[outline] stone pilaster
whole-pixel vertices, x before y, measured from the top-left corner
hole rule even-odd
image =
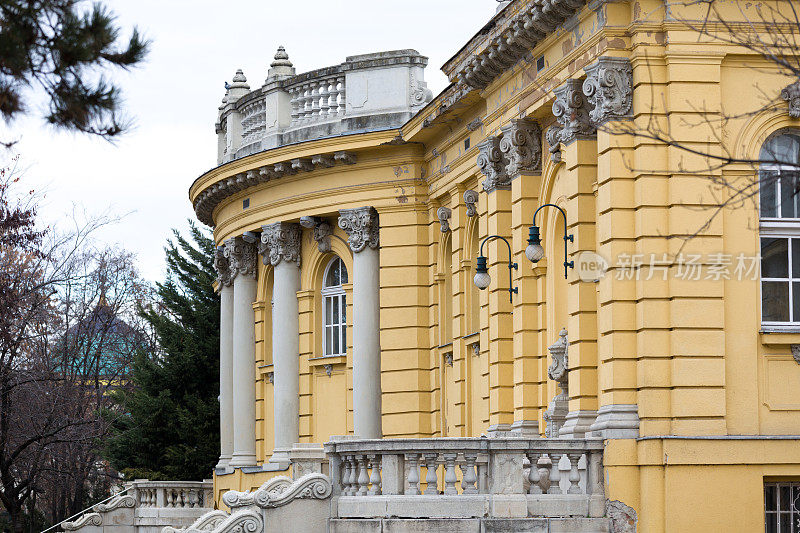
[[[234,307],[233,277],[228,259],[225,257],[224,246],[215,248],[214,267],[218,275],[217,282],[217,290],[220,295],[220,391],[219,395],[220,411],[220,436],[221,454],[216,468],[224,471],[228,469],[233,452],[233,375],[233,311]]]
[[[297,293],[300,288],[300,256],[302,231],[299,224],[280,222],[263,226],[259,248],[264,263],[273,265],[273,282],[272,345],[274,380],[274,450],[269,462],[283,465],[289,465],[289,452],[294,444],[299,441],[299,308]]]
[[[224,258],[227,258],[233,280],[232,373],[233,411],[233,451],[229,467],[256,466],[255,421],[255,319],[253,306],[256,296],[257,249],[255,245],[247,242],[240,236],[225,242]]]
[[[380,342],[380,285],[379,222],[377,212],[371,207],[340,210],[339,227],[347,233],[349,245],[354,254],[353,263],[353,400],[354,434],[362,438],[382,438],[382,432]]]

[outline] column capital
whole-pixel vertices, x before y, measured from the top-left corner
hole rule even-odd
[[[256,277],[256,272],[257,250],[255,244],[248,243],[241,237],[235,237],[224,242],[224,258],[227,259],[231,275],[231,282],[238,275],[248,276],[254,278]]]
[[[594,107],[588,115],[595,126],[599,126],[610,120],[618,119],[631,118],[632,96],[632,67],[630,62],[627,58],[607,57],[599,57],[596,62],[585,68],[587,77],[582,86],[583,93]]]
[[[300,264],[301,238],[302,232],[300,225],[295,223],[279,222],[262,226],[261,242],[259,244],[259,252],[262,256],[264,264],[278,265],[281,261],[294,262],[299,268]]]
[[[554,91],[555,100],[552,106],[552,112],[561,128],[555,133],[548,132],[548,140],[552,147],[554,140],[564,144],[568,144],[580,137],[589,137],[595,135],[596,131],[595,126],[591,123],[589,115],[590,109],[589,101],[583,92],[583,82],[579,79],[568,79]]]
[[[379,245],[379,224],[378,215],[374,208],[370,206],[351,209],[344,209],[339,211],[340,215],[338,222],[339,227],[345,231],[348,235],[348,242],[351,249],[354,253],[362,252],[366,247],[376,249]]]
[[[499,147],[506,160],[506,174],[512,179],[522,171],[541,171],[542,131],[538,121],[527,119],[511,119],[508,124],[501,128],[502,136]]]
[[[213,265],[217,275],[218,291],[223,287],[230,286],[233,280],[233,273],[231,270],[230,262],[225,255],[225,248],[223,244],[215,248]]]

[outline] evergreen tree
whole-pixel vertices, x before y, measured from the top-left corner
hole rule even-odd
[[[158,306],[141,311],[153,328],[161,349],[159,354],[140,354],[134,362],[130,388],[117,394],[118,413],[111,413],[115,433],[106,446],[106,454],[114,467],[130,478],[197,480],[208,478],[219,455],[218,359],[219,355],[219,300],[212,287],[216,275],[213,266],[214,241],[190,221],[191,242],[174,230],[174,237],[165,248],[167,263],[167,277],[164,283],[157,284]]]

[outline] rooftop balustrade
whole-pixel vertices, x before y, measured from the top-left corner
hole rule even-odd
[[[263,87],[252,90],[241,70],[237,71],[232,84],[226,84],[226,94],[220,107],[217,126],[218,142],[218,164],[284,145],[320,138],[397,128],[407,121],[433,97],[423,81],[427,58],[412,50],[401,50],[348,57],[344,63],[297,75],[285,49],[279,47]]]

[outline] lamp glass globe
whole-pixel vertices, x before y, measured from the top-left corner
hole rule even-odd
[[[525,254],[526,256],[531,262],[536,263],[544,257],[544,251],[543,247],[539,244],[531,244],[526,247]]]
[[[473,281],[475,286],[481,290],[486,289],[490,285],[491,279],[490,275],[486,272],[480,272],[475,274]]]

